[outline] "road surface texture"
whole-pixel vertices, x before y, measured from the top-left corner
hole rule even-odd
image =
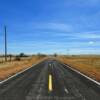
[[[63,65],[59,62],[55,60],[49,59],[46,60],[40,63],[35,66],[31,67],[30,69],[14,78],[0,85],[0,100],[100,100],[100,93],[97,92],[89,86],[78,77],[70,71],[68,70],[66,66]]]

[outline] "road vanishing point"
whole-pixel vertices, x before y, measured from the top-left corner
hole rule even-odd
[[[53,59],[47,59],[33,66],[27,70],[22,73],[21,73],[14,77],[0,84],[0,100],[100,100],[100,92],[97,91],[93,88],[87,83],[84,81],[74,73],[67,68],[67,65],[65,65],[58,61]]]

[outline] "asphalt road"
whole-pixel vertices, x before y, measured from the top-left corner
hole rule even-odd
[[[44,61],[31,68],[25,72],[20,75],[19,75],[13,79],[0,85],[0,100],[100,100],[100,93],[96,92],[93,88],[89,86],[78,77],[70,71],[68,70],[66,66],[63,65],[59,62],[55,60],[49,59],[48,59]]]

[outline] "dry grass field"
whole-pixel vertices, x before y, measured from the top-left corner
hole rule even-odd
[[[6,60],[5,59],[4,57],[0,57],[0,63],[2,63]],[[10,59],[10,57],[7,57],[8,62]],[[12,60],[14,60],[14,57],[12,57]]]
[[[61,57],[56,58],[63,62],[70,65],[74,68],[85,74],[94,79],[100,82],[100,56],[71,56],[67,57],[63,56],[59,56]]]
[[[36,56],[30,58],[29,57],[25,59],[26,58],[23,58],[19,61],[13,61],[4,63],[0,63],[0,80],[3,80],[13,75],[18,72],[23,70],[33,65],[34,64],[35,64],[42,60],[44,58],[40,58]]]

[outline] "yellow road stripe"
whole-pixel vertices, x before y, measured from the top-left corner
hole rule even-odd
[[[50,92],[53,90],[52,83],[52,75],[49,75],[49,79],[48,88]]]

